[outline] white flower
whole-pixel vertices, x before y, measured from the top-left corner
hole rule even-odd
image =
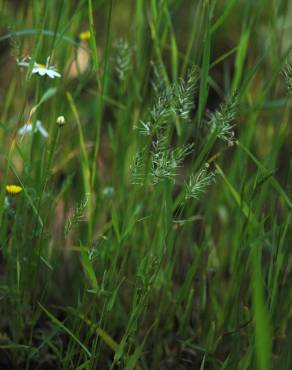
[[[27,123],[22,126],[18,131],[18,134],[22,136],[22,137],[27,134],[29,134],[33,132],[39,132],[42,136],[46,138],[48,137],[48,133],[47,131],[42,125],[41,121],[37,120],[35,124],[35,128],[31,123]]]
[[[47,60],[46,65],[41,64],[34,62],[32,70],[32,74],[38,74],[42,76],[48,75],[50,78],[61,77],[61,73],[57,72],[56,67],[52,66],[51,67],[49,63],[50,61],[50,57],[48,57]],[[18,60],[17,62],[20,67],[29,67],[30,63],[30,57],[25,57],[20,61]]]

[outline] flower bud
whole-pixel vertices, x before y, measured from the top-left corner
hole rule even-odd
[[[65,125],[66,121],[64,116],[59,116],[56,121],[59,126],[61,127]]]

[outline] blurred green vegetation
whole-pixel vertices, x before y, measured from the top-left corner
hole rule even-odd
[[[292,364],[290,350],[292,338],[291,323],[291,181],[292,3],[286,0],[88,0],[14,1],[0,0],[0,274],[0,367],[22,369],[228,369],[289,370]],[[33,72],[48,59],[62,76],[54,79]],[[20,135],[19,128],[35,130],[38,119],[48,134],[47,139],[39,132]],[[22,186],[22,192],[13,195],[7,191],[7,184]],[[92,37],[83,39],[80,33],[88,31]],[[18,65],[29,57],[27,69]]]

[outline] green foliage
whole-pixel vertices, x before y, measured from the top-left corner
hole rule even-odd
[[[290,95],[292,91],[292,53],[291,51],[287,58],[286,62],[282,71],[283,76],[285,80],[287,86],[287,90]]]
[[[1,18],[0,147],[0,369],[124,369],[287,370],[291,368],[291,208],[291,72],[291,5],[287,0],[271,1],[200,0],[70,1],[61,0],[16,2],[0,0]],[[6,185],[19,185],[21,192],[6,192]]]

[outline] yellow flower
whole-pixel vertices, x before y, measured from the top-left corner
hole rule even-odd
[[[19,193],[24,189],[20,186],[16,185],[11,184],[13,185],[7,185],[6,187],[6,191],[10,194],[14,195]]]
[[[79,39],[82,40],[89,40],[91,36],[91,35],[90,31],[86,31],[79,33]]]

